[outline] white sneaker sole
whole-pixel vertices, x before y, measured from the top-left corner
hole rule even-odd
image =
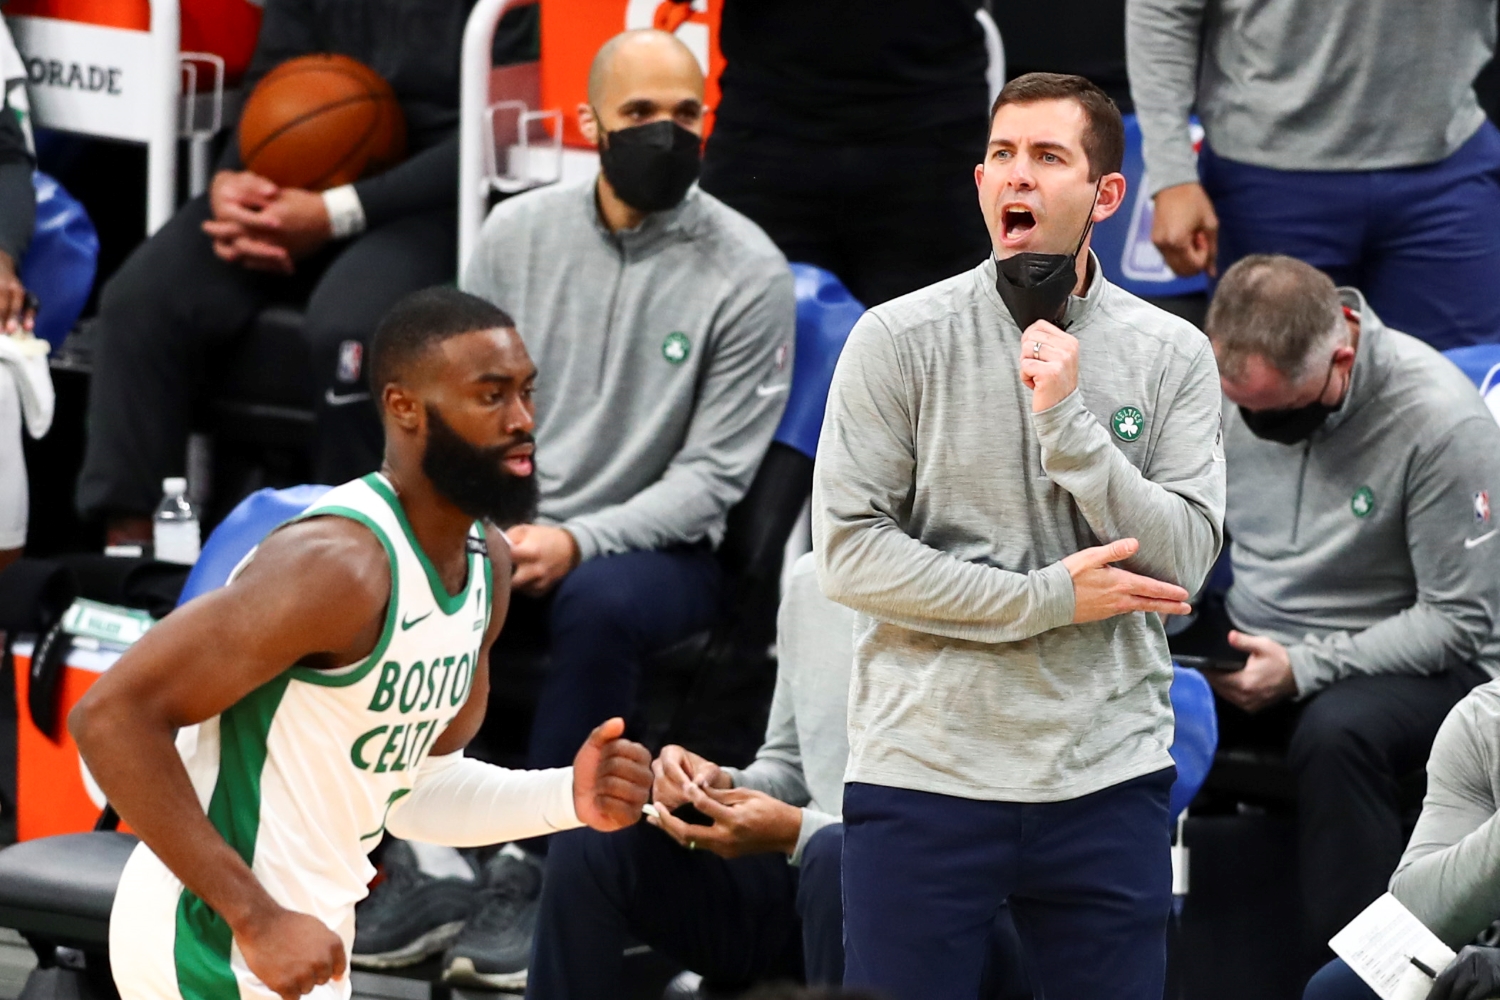
[[[464,921],[455,921],[437,926],[397,950],[374,954],[353,954],[349,962],[354,968],[369,969],[387,969],[404,967],[416,964],[433,955],[442,952],[456,940],[464,925]]]
[[[471,958],[456,956],[450,962],[442,977],[444,984],[508,990],[523,989],[527,986],[528,970],[524,969],[509,973],[481,973],[475,967]]]

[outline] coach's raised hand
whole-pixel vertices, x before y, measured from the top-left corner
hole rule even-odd
[[[640,819],[642,808],[649,799],[652,780],[650,753],[643,746],[623,738],[625,722],[617,717],[606,721],[594,729],[575,757],[573,779],[574,803],[578,818],[594,829],[607,832],[630,826]]]
[[[1078,387],[1078,372],[1079,343],[1077,339],[1046,320],[1037,320],[1022,333],[1022,349],[1020,368],[1023,384],[1033,391],[1033,413],[1039,413],[1059,403]]]
[[[1191,612],[1187,591],[1181,587],[1114,567],[1110,564],[1130,558],[1139,548],[1138,540],[1128,537],[1105,545],[1084,549],[1060,560],[1070,573],[1074,587],[1075,603],[1073,623],[1092,622],[1139,611],[1184,615]]]

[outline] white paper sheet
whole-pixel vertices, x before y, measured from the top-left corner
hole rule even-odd
[[[1382,1000],[1424,1000],[1432,988],[1432,980],[1411,963],[1413,956],[1436,972],[1440,972],[1457,956],[1392,895],[1386,892],[1330,940],[1329,945]]]

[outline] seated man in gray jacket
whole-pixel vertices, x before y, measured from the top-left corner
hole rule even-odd
[[[1500,431],[1469,380],[1452,364],[1414,337],[1385,327],[1356,290],[1336,288],[1323,273],[1290,257],[1255,255],[1231,267],[1217,288],[1206,326],[1221,368],[1233,584],[1222,602],[1211,595],[1199,602],[1199,621],[1172,643],[1175,650],[1244,660],[1243,670],[1208,675],[1221,699],[1221,744],[1284,745],[1297,778],[1304,926],[1316,949],[1382,892],[1402,848],[1397,779],[1422,767],[1442,719],[1471,688],[1500,672],[1500,646],[1495,637],[1500,590],[1491,496],[1500,497]]]
[[[1428,1000],[1463,1000],[1500,995],[1500,949],[1474,946],[1470,944],[1500,916],[1500,769],[1500,683],[1489,683],[1475,689],[1451,711],[1438,732],[1427,767],[1428,787],[1420,818],[1390,884],[1390,892],[1452,949],[1462,949],[1455,962],[1441,973]],[[1318,973],[1309,984],[1303,1000],[1374,1000],[1376,995],[1339,959]]]
[[[794,345],[795,301],[788,263],[758,226],[695,186],[703,124],[703,77],[693,54],[671,34],[646,30],[622,33],[599,50],[589,78],[589,104],[578,109],[582,132],[600,145],[601,173],[585,185],[543,188],[503,201],[488,218],[462,280],[463,288],[508,310],[537,366],[535,472],[541,493],[538,519],[508,531],[514,570],[512,606],[498,648],[497,673],[503,673],[506,645],[539,633],[551,662],[532,728],[527,765],[544,769],[564,760],[579,733],[614,715],[630,718],[644,657],[712,625],[720,611],[721,577],[714,551],[725,531],[727,513],[750,486],[787,402]],[[476,932],[459,941],[451,957],[485,980],[487,964],[505,974],[493,933]],[[490,880],[534,884],[517,866],[529,863],[510,850],[491,865]]]

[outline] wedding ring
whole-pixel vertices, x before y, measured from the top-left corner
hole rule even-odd
[[[687,846],[689,850],[697,850],[697,845],[695,840],[689,840]]]
[[[1033,357],[1037,359],[1041,359],[1042,345],[1040,341],[1033,341]]]

